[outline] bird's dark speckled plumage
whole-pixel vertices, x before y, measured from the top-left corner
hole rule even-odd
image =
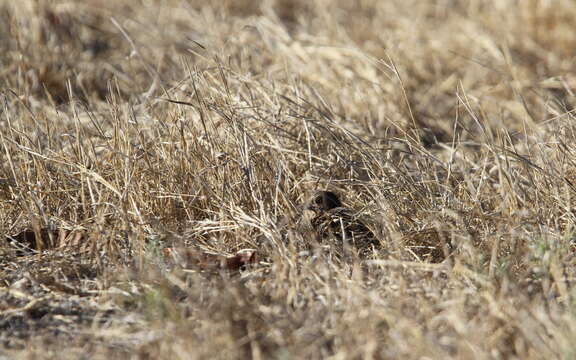
[[[331,243],[335,247],[337,251],[345,251],[347,247],[351,249],[355,249],[361,257],[366,257],[373,253],[375,249],[379,248],[379,243],[372,232],[358,217],[354,212],[343,206],[339,198],[335,193],[328,191],[319,191],[313,195],[307,204],[306,209],[314,211],[315,215],[311,220],[311,225],[318,235],[317,239],[321,243]]]

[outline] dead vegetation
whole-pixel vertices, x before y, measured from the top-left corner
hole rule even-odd
[[[360,1],[223,1],[211,6],[208,1],[25,1],[0,3],[0,84],[0,233],[0,357],[37,358],[336,358],[539,359],[574,357],[574,241],[576,166],[574,111],[576,83],[574,56],[576,5],[571,1]],[[368,258],[331,259],[311,244],[312,234],[298,224],[304,202],[316,190],[336,191],[382,245]],[[436,242],[451,246],[442,263],[433,263],[416,249]],[[215,256],[222,265],[233,259],[241,273],[196,266]],[[198,250],[212,255],[191,262],[172,259],[180,253],[194,256]],[[240,249],[258,248],[257,258]]]

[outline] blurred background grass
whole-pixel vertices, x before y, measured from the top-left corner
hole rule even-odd
[[[66,338],[71,347],[62,355],[50,323],[22,335],[20,357],[78,357],[85,349],[92,357],[215,358],[570,358],[574,352],[573,282],[575,153],[574,110],[576,81],[574,60],[576,4],[572,1],[336,1],[42,1],[21,1],[0,4],[0,76],[2,107],[0,118],[0,227],[7,236],[32,227],[80,230],[86,234],[65,261],[51,259],[62,250],[25,260],[4,247],[4,290],[9,293],[23,276],[33,282],[65,284],[98,303],[115,307],[114,320],[87,327],[83,335]],[[311,239],[294,225],[276,226],[283,216],[298,216],[298,207],[317,188],[338,191],[346,205],[363,214],[384,246],[379,264],[339,264],[298,257],[296,249]],[[263,244],[273,265],[240,278],[209,276],[165,267],[157,249],[166,246],[199,246],[223,254]],[[442,265],[431,266],[413,258],[403,263],[401,234],[433,227],[449,234],[456,252]],[[84,261],[91,270],[61,272]],[[26,313],[19,318],[25,325],[34,322]],[[52,296],[67,297],[54,288]]]

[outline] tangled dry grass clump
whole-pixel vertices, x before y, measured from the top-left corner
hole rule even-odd
[[[483,1],[272,0],[262,1],[40,1],[0,2],[0,102],[0,357],[37,358],[333,358],[542,359],[575,357],[576,326],[574,314],[576,157],[575,90],[576,4],[571,0]],[[304,203],[317,190],[329,190],[341,198],[340,207],[370,235],[371,254],[326,255],[326,243],[355,243],[340,217],[330,217],[318,233],[319,214],[310,223]]]

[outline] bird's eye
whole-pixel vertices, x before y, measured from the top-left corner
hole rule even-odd
[[[322,203],[322,199],[323,198],[320,197],[316,198],[315,202],[316,204],[320,204]]]

